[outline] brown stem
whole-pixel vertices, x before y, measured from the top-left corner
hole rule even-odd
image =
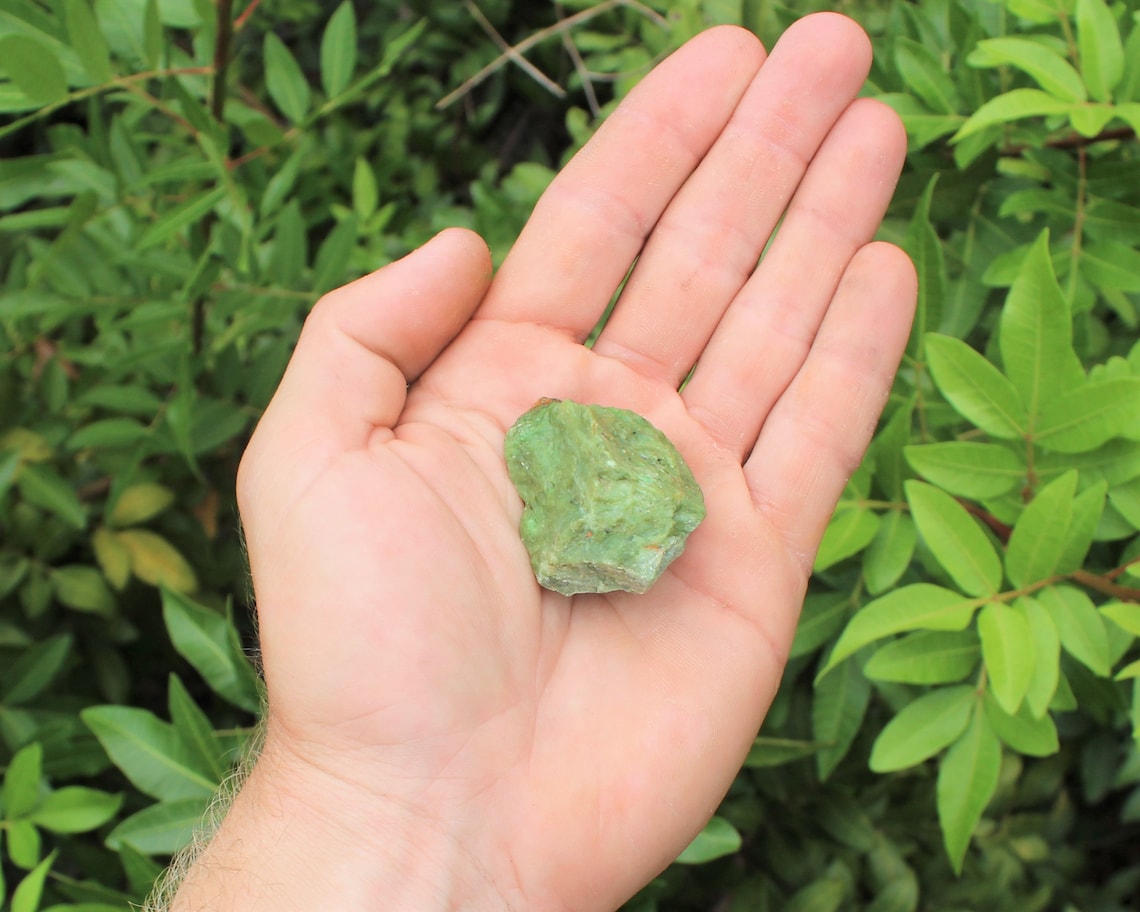
[[[1123,586],[1113,582],[1106,576],[1100,576],[1085,570],[1077,570],[1070,574],[1071,579],[1090,589],[1124,601],[1135,602],[1140,602],[1140,589],[1136,588]]]
[[[1075,133],[1049,140],[1044,143],[1045,147],[1059,149],[1082,149],[1097,143],[1109,141],[1124,140],[1135,138],[1135,131],[1129,127],[1119,127],[1105,130],[1093,137],[1088,137]],[[1000,151],[1001,156],[1017,156],[1037,146],[1030,144],[1004,146]]]
[[[977,505],[965,500],[959,499],[959,503],[965,508],[967,512],[977,517],[989,527],[1003,542],[1007,542],[1013,529]]]
[[[252,14],[260,4],[261,0],[252,0],[248,7],[240,14],[234,24],[234,32],[240,31],[246,24]]]
[[[214,52],[214,77],[212,85],[210,110],[215,120],[221,125],[224,121],[224,110],[226,94],[226,84],[230,59],[234,26],[233,19],[233,0],[217,0],[216,33]]]

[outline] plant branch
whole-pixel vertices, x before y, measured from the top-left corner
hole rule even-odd
[[[502,54],[436,103],[435,109],[443,110],[467,94],[517,56],[520,56],[533,47],[551,37],[559,35],[614,8],[627,7],[634,9],[661,25],[668,24],[661,16],[635,0],[605,0],[603,2],[574,14],[534,33],[509,49],[511,53]]]
[[[1134,139],[1137,135],[1131,127],[1119,127],[1104,130],[1094,136],[1090,137],[1074,133],[1048,140],[1043,143],[1046,148],[1059,149],[1083,149],[1095,144],[1103,142]],[[1007,157],[1016,157],[1031,149],[1039,147],[1032,144],[1018,144],[1003,147],[1000,151],[1001,155]]]
[[[1135,602],[1140,602],[1140,589],[1121,585],[1112,581],[1108,576],[1101,576],[1082,569],[1074,571],[1070,576],[1071,579],[1085,587],[1101,593],[1124,601]]]
[[[593,118],[597,118],[600,114],[600,107],[590,73],[573,39],[571,32],[563,32],[562,37],[562,44],[574,67],[581,81],[583,91],[586,96],[588,106]],[[560,17],[564,14],[560,3],[557,7]]]
[[[214,50],[214,75],[212,83],[210,105],[211,114],[220,125],[224,122],[224,110],[226,95],[226,82],[230,61],[234,27],[233,16],[233,0],[217,0],[216,35]]]
[[[241,31],[247,23],[252,14],[260,4],[261,0],[252,0],[248,7],[241,13],[235,21],[233,28],[234,32]]]
[[[500,34],[475,3],[470,0],[463,0],[463,5],[500,50],[511,61],[517,65],[541,86],[558,98],[564,98],[566,94],[565,90],[556,82],[551,79],[513,48],[509,44]]]

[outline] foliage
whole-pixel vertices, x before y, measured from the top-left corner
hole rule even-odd
[[[1140,813],[1140,346],[1140,159],[1140,5],[1134,0],[874,0],[784,8],[764,0],[687,0],[681,3],[343,2],[333,9],[305,0],[231,8],[230,0],[2,0],[0,13],[0,549],[0,908],[95,912],[139,902],[169,854],[182,844],[247,740],[259,702],[232,488],[237,458],[284,365],[307,307],[322,291],[397,257],[448,223],[479,229],[500,259],[555,169],[653,60],[711,22],[741,22],[770,42],[798,14],[835,6],[859,18],[873,35],[876,54],[869,91],[899,111],[911,137],[908,168],[882,234],[908,248],[921,274],[920,313],[886,413],[864,466],[852,477],[825,537],[782,691],[720,813],[675,864],[629,904],[631,909],[944,910],[972,908],[1118,910],[1135,901],[1140,870],[1128,843]],[[533,72],[506,61],[493,34],[525,51]]]

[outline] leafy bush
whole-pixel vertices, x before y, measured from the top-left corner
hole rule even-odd
[[[243,443],[276,384],[308,305],[323,291],[402,254],[448,223],[479,229],[500,258],[555,169],[653,60],[711,22],[742,22],[770,42],[793,17],[831,4],[798,4],[795,12],[755,0],[688,0],[682,3],[380,3],[327,10],[304,0],[239,8],[196,0],[7,0],[0,12],[0,154],[0,756],[6,766],[0,796],[0,902],[15,912],[121,909],[141,899],[247,745],[259,699],[232,482]],[[1103,0],[867,0],[845,7],[871,31],[877,54],[869,90],[901,113],[912,141],[907,170],[883,234],[908,248],[921,274],[920,314],[885,417],[826,534],[782,691],[721,811],[678,862],[630,903],[632,909],[1125,909],[1137,897],[1140,869],[1130,842],[1140,811],[1140,606],[1140,159],[1140,6]],[[496,41],[522,46],[538,74],[508,62]]]

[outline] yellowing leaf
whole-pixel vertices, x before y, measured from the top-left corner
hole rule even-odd
[[[131,569],[131,560],[129,551],[113,532],[101,526],[92,535],[91,542],[97,562],[110,585],[117,590],[122,590],[129,580]]]
[[[9,429],[0,435],[0,452],[15,450],[19,452],[22,460],[26,462],[41,462],[51,458],[53,452],[52,448],[45,438],[37,432],[21,427],[17,427]]]
[[[155,533],[139,529],[127,529],[114,534],[119,542],[128,552],[131,570],[140,580],[155,586],[163,586],[177,592],[193,592],[197,587],[197,580],[192,568],[182,555],[167,541]]]
[[[165,510],[174,501],[174,494],[166,487],[153,483],[141,483],[132,486],[123,491],[116,501],[107,519],[109,524],[115,526],[127,526],[144,522]]]

